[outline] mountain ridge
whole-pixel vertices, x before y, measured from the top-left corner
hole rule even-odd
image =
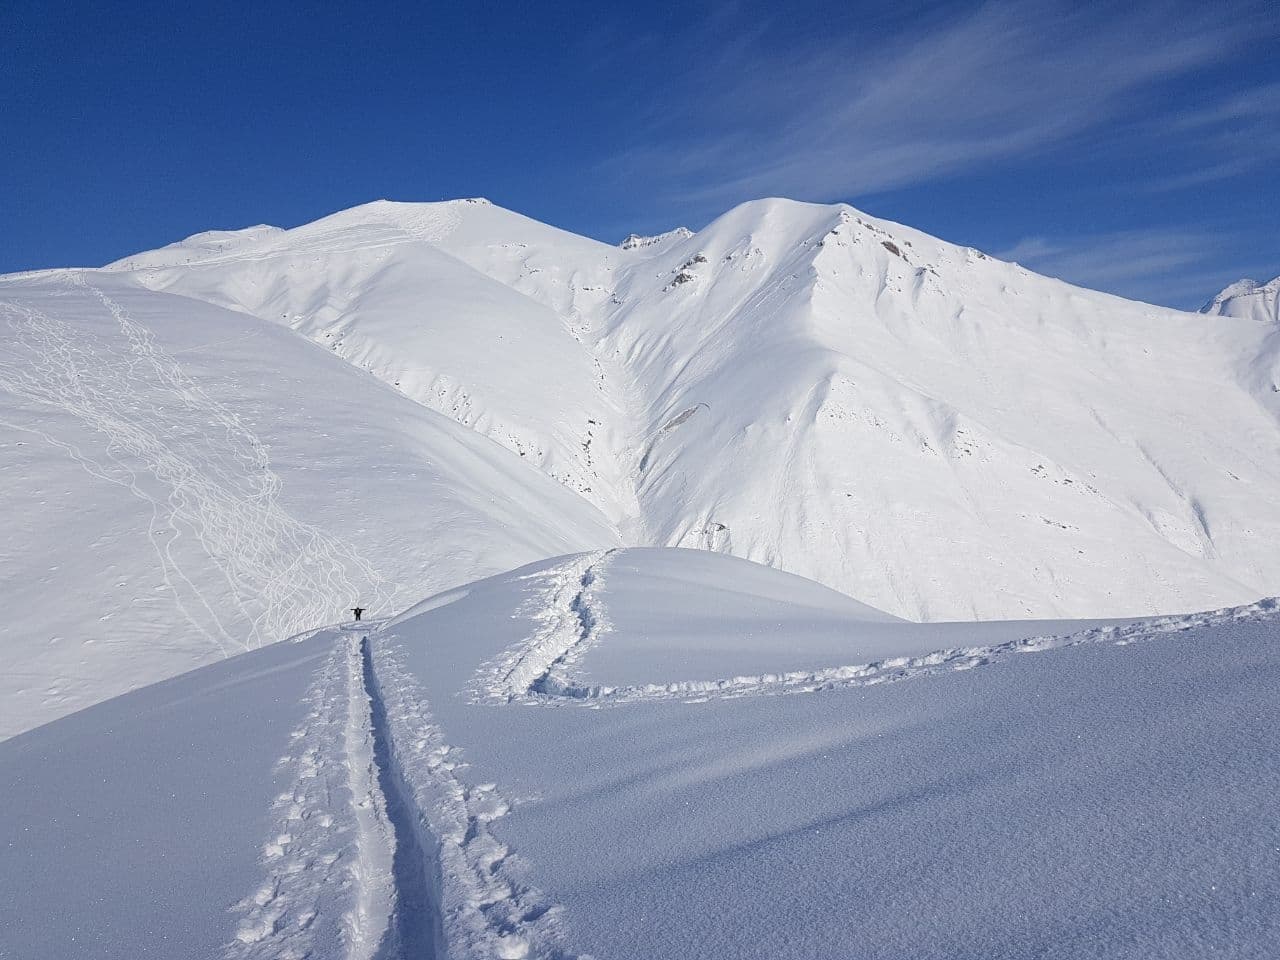
[[[653,245],[607,246],[475,199],[418,204],[377,201],[265,238],[245,252],[160,268],[126,257],[145,284],[216,301],[291,326],[434,409],[495,440],[585,497],[620,526],[625,542],[719,549],[806,575],[897,614],[916,617],[1071,615],[1084,612],[1071,591],[1087,580],[1099,613],[1156,612],[1163,604],[1242,601],[1279,573],[1254,544],[1233,564],[1236,507],[1223,520],[1184,472],[1184,447],[1147,408],[1171,371],[1206,402],[1206,376],[1240,384],[1236,404],[1245,419],[1277,422],[1266,392],[1276,375],[1274,350],[1241,328],[1205,332],[1187,314],[1078,288],[849,207],[768,198],[741,204],[696,233],[672,230]],[[882,471],[852,473],[839,467],[850,442],[900,476],[928,476],[908,498],[915,527],[941,516],[957,526],[938,543],[917,530],[907,547],[952,565],[961,546],[985,543],[984,552],[1044,564],[1041,536],[1003,532],[1035,522],[1096,545],[1116,523],[1146,542],[1105,565],[1144,571],[1127,601],[1071,547],[1056,543],[1048,569],[1019,574],[999,560],[1006,599],[974,602],[976,584],[935,594],[891,544],[902,539],[900,520],[883,516],[896,495]],[[1031,484],[1094,492],[1096,503],[1017,483],[1025,509],[991,508],[976,472],[955,465],[977,456],[1035,477]],[[1095,481],[1100,445],[1125,467],[1124,490],[1112,491]],[[1198,420],[1208,450],[1222,445],[1201,415],[1173,390],[1166,400],[1175,419]],[[1060,399],[1044,376],[1067,356],[1083,374]],[[756,489],[742,489],[743,468],[773,462]],[[1151,585],[1166,564],[1195,589]],[[1165,342],[1172,336],[1202,357],[1192,369]],[[797,489],[783,476],[817,455]],[[291,296],[261,294],[285,272]],[[1264,457],[1263,474],[1276,478],[1280,466]],[[1057,436],[1046,437],[1039,421],[1056,422]],[[785,516],[769,518],[765,502],[777,503]],[[1074,582],[1045,598],[1053,580]],[[1037,419],[1017,410],[1041,405]]]

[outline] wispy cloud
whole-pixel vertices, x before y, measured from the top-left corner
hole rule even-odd
[[[1184,229],[1139,229],[1097,234],[1061,237],[1028,236],[1006,250],[994,252],[1001,259],[1017,262],[1037,272],[1090,288],[1110,290],[1138,300],[1195,309],[1228,283],[1240,278],[1239,268],[1224,267],[1214,253],[1230,241],[1216,232]],[[1251,263],[1259,276],[1270,276],[1266,263]]]
[[[1181,147],[1181,154],[1187,158],[1181,171],[1153,179],[1145,185],[1149,191],[1164,192],[1191,189],[1272,166],[1280,154],[1280,83],[1267,83],[1248,89],[1230,91],[1194,109],[1183,111],[1173,116],[1154,118],[1148,125],[1152,139],[1161,139]]]
[[[1081,10],[1058,3],[990,3],[964,14],[872,37],[859,33],[778,44],[775,31],[756,31],[722,47],[714,62],[674,76],[664,113],[607,164],[619,178],[660,177],[671,197],[689,205],[720,205],[770,193],[824,200],[860,196],[959,173],[997,160],[1042,153],[1072,137],[1078,141],[1124,118],[1137,123],[1160,111],[1160,89],[1189,72],[1230,58],[1258,29],[1248,17],[1216,17],[1212,11],[1159,5],[1118,13],[1097,7]],[[1204,125],[1251,110],[1268,113],[1271,93],[1205,107]]]

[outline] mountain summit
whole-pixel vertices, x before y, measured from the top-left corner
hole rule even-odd
[[[796,572],[898,615],[924,619],[1137,614],[1244,601],[1280,583],[1280,562],[1262,532],[1280,521],[1257,507],[1280,480],[1280,461],[1252,439],[1277,433],[1276,348],[1263,331],[1243,323],[1209,329],[1186,314],[1083,290],[853,209],[769,199],[740,205],[696,234],[681,230],[611,248],[486,203],[370,204],[282,233],[256,234],[237,249],[160,260],[164,250],[115,264],[142,285],[225,306],[296,330],[416,401],[501,444],[600,509],[628,543],[716,549]]]

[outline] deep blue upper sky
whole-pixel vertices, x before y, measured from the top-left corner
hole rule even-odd
[[[1280,274],[1280,5],[1272,2],[1166,3],[1144,7],[1034,2],[973,4],[748,3],[281,3],[237,4],[5,2],[0,13],[0,270],[97,264],[206,230],[266,222],[289,227],[373,198],[424,200],[479,195],[547,222],[614,242],[629,232],[700,226],[739,201],[766,195],[841,201],[1086,285],[1175,306],[1194,307],[1234,278]]]

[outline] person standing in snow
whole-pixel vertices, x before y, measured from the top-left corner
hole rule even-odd
[[[352,608],[352,613],[353,611],[355,621],[360,621],[365,608],[357,606],[357,607]]]

